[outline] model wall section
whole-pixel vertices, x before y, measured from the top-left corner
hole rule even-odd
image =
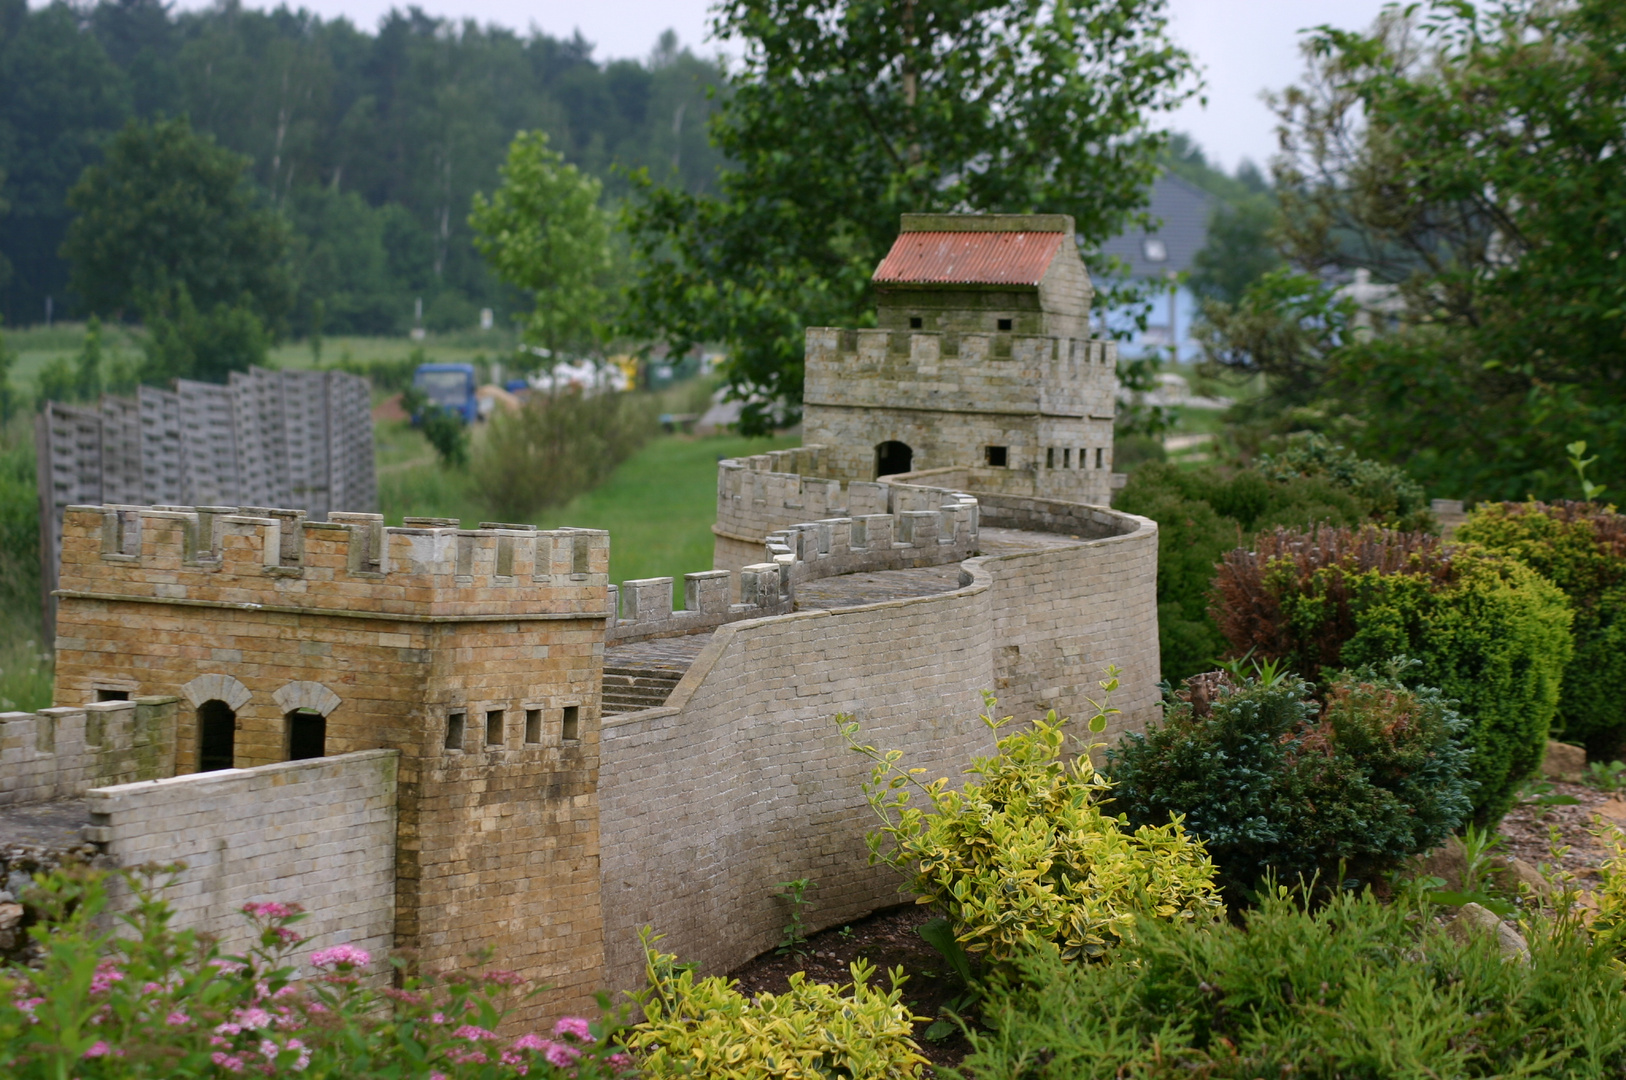
[[[251,944],[250,926],[240,911],[244,903],[270,900],[300,903],[311,916],[298,926],[306,941],[300,953],[341,943],[356,944],[381,961],[394,944],[396,751],[378,750],[242,770],[227,770],[93,789],[86,796],[92,824],[85,832],[119,866],[185,862],[178,884],[164,894],[175,908],[178,925],[218,935],[225,955],[242,951]]]
[[[901,901],[892,871],[868,866],[864,832],[875,821],[860,789],[869,772],[867,761],[846,748],[835,715],[848,712],[862,723],[865,741],[906,751],[910,765],[928,769],[928,775],[958,777],[972,756],[990,751],[992,738],[977,718],[983,689],[993,684],[988,581],[948,594],[879,604],[843,612],[807,612],[722,627],[664,707],[607,720],[599,791],[604,837],[603,887],[607,986],[626,988],[641,983],[643,962],[636,935],[645,924],[668,936],[663,946],[713,972],[725,971],[776,943],[789,913],[774,897],[777,883],[806,876],[817,882],[813,917],[822,927]]]
[[[112,701],[75,708],[49,708],[36,713],[0,712],[0,806],[78,797],[94,786],[157,779],[173,775],[175,762],[176,699],[159,697],[135,701]]]

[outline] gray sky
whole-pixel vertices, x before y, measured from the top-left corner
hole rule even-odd
[[[1206,74],[1208,106],[1190,103],[1169,119],[1168,127],[1190,133],[1215,161],[1230,169],[1245,157],[1262,165],[1274,151],[1273,119],[1258,97],[1267,88],[1277,89],[1294,81],[1303,67],[1297,44],[1299,30],[1327,22],[1345,28],[1365,28],[1382,8],[1384,0],[1170,0],[1172,32],[1178,41],[1194,53]],[[702,53],[716,52],[716,46],[706,42],[707,0],[439,0],[419,0],[430,13],[505,25],[522,31],[532,25],[554,36],[568,36],[576,29],[596,45],[599,59],[645,56],[663,29],[674,28],[682,41]],[[304,5],[326,17],[344,16],[370,30],[392,5],[391,0],[304,0]],[[201,0],[180,0],[184,8],[205,7]],[[269,7],[263,0],[246,0],[246,6]]]

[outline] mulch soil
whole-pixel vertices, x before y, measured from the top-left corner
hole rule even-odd
[[[935,1042],[925,1038],[926,1029],[938,1018],[946,1005],[964,991],[939,954],[917,934],[917,928],[935,916],[933,908],[911,904],[879,911],[844,927],[832,928],[809,937],[806,956],[798,957],[767,952],[729,973],[749,997],[768,992],[779,994],[787,989],[789,976],[798,970],[805,971],[809,980],[841,985],[850,982],[849,963],[862,957],[877,968],[872,984],[888,988],[887,972],[901,965],[906,975],[903,999],[913,1014],[923,1018],[915,1023],[914,1039],[934,1066],[958,1065],[971,1048],[957,1028],[949,1038]]]

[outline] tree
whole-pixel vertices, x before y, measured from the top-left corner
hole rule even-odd
[[[701,340],[730,345],[729,376],[735,395],[768,399],[747,406],[741,427],[759,432],[800,406],[804,325],[852,325],[873,318],[868,277],[896,233],[901,212],[958,210],[1071,213],[1087,245],[1113,236],[1145,202],[1165,135],[1150,130],[1148,113],[1170,109],[1189,94],[1190,58],[1167,39],[1162,0],[887,0],[722,0],[712,23],[717,38],[741,42],[744,54],[711,125],[712,142],[732,161],[716,196],[691,194],[644,179],[626,220],[642,269],[634,290],[630,331],[667,338],[680,351]]]
[[[477,192],[469,220],[475,231],[475,243],[499,278],[533,294],[536,304],[526,323],[526,337],[556,354],[563,347],[577,346],[594,340],[606,311],[607,295],[602,283],[611,266],[609,218],[598,205],[602,186],[550,149],[545,132],[521,132],[511,144],[506,162],[500,169],[504,182],[489,200]]]
[[[1393,330],[1368,317],[1370,331],[1342,338],[1316,391],[1335,408],[1361,418],[1354,442],[1363,453],[1399,461],[1439,494],[1469,498],[1562,494],[1566,443],[1585,438],[1616,478],[1626,465],[1626,166],[1626,9],[1613,0],[1510,0],[1479,6],[1439,1],[1388,10],[1366,34],[1320,27],[1305,42],[1311,74],[1277,99],[1284,151],[1275,168],[1287,254],[1303,268],[1328,274],[1367,270],[1375,282],[1394,284],[1400,310]]]
[[[257,315],[246,305],[230,305],[218,301],[210,311],[199,311],[188,291],[182,284],[165,310],[150,317],[141,377],[146,383],[160,383],[179,378],[225,383],[230,373],[265,363],[269,339]]]
[[[161,119],[148,123],[132,121],[110,142],[104,163],[87,168],[67,199],[77,214],[62,250],[72,265],[72,285],[92,311],[107,314],[138,310],[148,317],[183,318],[181,298],[205,311],[241,305],[263,326],[279,327],[292,302],[291,282],[286,262],[290,234],[284,219],[259,198],[245,176],[250,161],[217,145],[212,138],[195,134],[186,119]]]

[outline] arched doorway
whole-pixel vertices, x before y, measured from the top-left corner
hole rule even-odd
[[[198,706],[196,716],[198,739],[197,772],[203,772],[234,768],[236,712],[225,702],[218,699],[210,699]]]
[[[912,450],[909,445],[900,441],[890,440],[879,443],[875,449],[876,477],[910,472],[912,464]]]
[[[312,709],[296,709],[286,714],[287,760],[291,761],[325,757],[326,717]]]

